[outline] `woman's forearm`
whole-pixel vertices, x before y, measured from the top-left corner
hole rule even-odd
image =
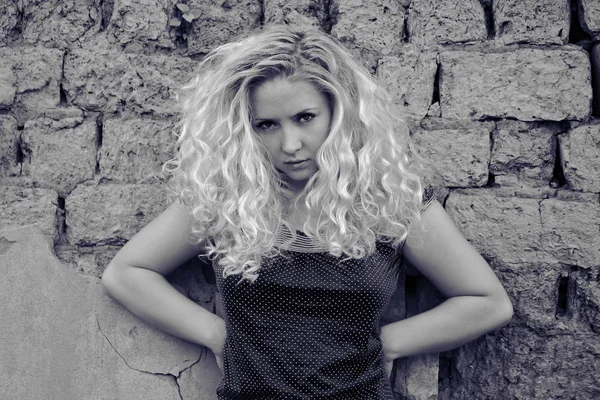
[[[457,296],[448,299],[433,309],[406,319],[382,327],[381,337],[385,357],[389,360],[422,354],[445,351],[458,347],[475,339],[489,331],[496,329],[506,324],[512,316],[512,307],[510,301],[504,297],[495,298],[491,296]]]
[[[220,352],[225,338],[225,326],[222,319],[198,305],[179,292],[160,274],[154,271],[142,268],[121,266],[117,268],[109,265],[102,278],[103,285],[108,294],[118,301],[134,314],[159,329],[172,335],[194,343],[206,346],[214,352]]]

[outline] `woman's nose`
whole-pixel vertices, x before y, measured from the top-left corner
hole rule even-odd
[[[301,148],[302,146],[301,136],[298,128],[294,126],[283,126],[282,129],[282,141],[281,145],[282,151],[289,154],[293,154]]]

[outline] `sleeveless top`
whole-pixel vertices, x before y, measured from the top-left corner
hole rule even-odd
[[[280,249],[280,254],[272,258],[265,258],[257,279],[252,283],[240,280],[240,275],[224,276],[217,262],[212,263],[215,270],[227,335],[223,353],[224,366],[223,377],[217,389],[217,397],[222,400],[245,399],[265,399],[394,400],[389,379],[383,367],[383,355],[380,337],[380,317],[388,305],[398,283],[400,254],[390,243],[377,241],[375,253],[362,259],[335,257],[298,230],[295,241]]]

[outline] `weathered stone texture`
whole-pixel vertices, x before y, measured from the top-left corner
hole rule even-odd
[[[100,175],[113,181],[136,183],[148,183],[161,181],[161,167],[165,162],[174,156],[175,148],[175,138],[172,131],[174,125],[169,121],[156,121],[145,119],[109,119],[104,121],[102,147],[100,151]]]
[[[107,30],[117,41],[120,45],[124,46],[129,51],[139,51],[145,48],[166,48],[171,49],[175,47],[175,38],[173,33],[168,28],[170,19],[174,12],[174,2],[169,0],[130,0],[126,1],[120,0],[116,0],[114,4],[113,10]]]
[[[484,186],[488,179],[488,167],[490,156],[490,133],[494,126],[494,123],[474,123],[454,124],[429,119],[424,121],[421,128],[413,134],[412,138],[421,157],[425,158],[426,168],[424,179],[426,183],[432,186],[465,187]]]
[[[321,0],[264,0],[264,18],[266,24],[284,24],[294,26],[310,26],[321,27],[325,22],[327,15],[325,1]]]
[[[573,129],[565,134],[558,136],[563,170],[568,183],[571,189],[592,192],[600,192],[600,125],[585,125]]]
[[[582,334],[547,335],[543,333],[537,333],[525,328],[507,328],[478,340],[455,351],[451,384],[441,386],[440,400],[461,399],[485,400],[498,398],[507,399],[521,399],[588,400],[600,397],[600,376],[596,373],[600,368],[600,342],[597,335]]]
[[[412,46],[404,46],[399,56],[387,56],[379,60],[377,71],[377,77],[382,86],[391,94],[393,101],[401,116],[408,120],[420,121],[426,116],[433,97],[435,76],[437,68],[436,53],[424,53]]]
[[[0,109],[5,109],[10,107],[13,103],[15,98],[17,85],[17,79],[15,74],[12,68],[12,63],[7,64],[1,61],[0,62]]]
[[[406,5],[401,2],[388,0],[336,0],[332,1],[331,10],[335,22],[332,28],[331,34],[338,39],[356,55],[368,66],[375,66],[379,57],[391,55],[398,55],[401,51],[401,44],[404,27],[404,14]]]
[[[64,71],[65,78],[64,85],[68,100],[73,104],[89,110],[111,112],[122,110],[166,116],[173,115],[178,109],[174,96],[175,91],[192,77],[196,63],[188,58],[156,55],[150,56],[103,50],[90,51],[86,49],[72,51],[66,56]]]
[[[202,348],[189,342],[179,340],[174,337],[164,333],[136,318],[120,304],[99,292],[100,312],[95,317],[98,329],[115,350],[126,362],[128,367],[138,371],[156,374],[170,374],[175,376],[195,363],[202,355],[206,355]],[[157,353],[153,350],[157,340],[161,340],[160,352],[165,352],[158,358]],[[90,280],[95,283],[95,279]]]
[[[67,237],[70,244],[77,245],[123,244],[167,207],[166,194],[165,190],[162,186],[148,185],[120,184],[107,184],[103,185],[79,185],[66,200],[66,213]]]
[[[564,120],[583,120],[590,116],[592,96],[589,59],[587,53],[581,50],[557,50],[519,49],[514,51],[488,54],[462,51],[445,52],[441,54],[442,73],[440,79],[440,92],[442,117],[453,119],[478,119],[486,117],[494,117],[503,118],[510,117],[526,121],[543,120],[559,121]]]
[[[579,10],[579,19],[581,24],[584,29],[592,36],[593,40],[600,40],[600,3],[596,0],[578,0]]]
[[[495,174],[495,184],[508,185],[519,183],[534,187],[547,186],[553,177],[554,161],[556,149],[556,141],[555,136],[561,129],[559,125],[529,123],[507,120],[498,122],[496,129],[493,134],[490,168],[490,172]]]
[[[18,0],[2,0],[0,3],[0,46],[3,46],[9,43],[12,37],[16,33],[15,28],[17,27],[19,20],[19,12],[20,12]]]
[[[187,40],[188,46],[188,53],[192,55],[200,53],[207,53],[214,48],[218,46],[232,41],[258,29],[261,25],[261,2],[257,0],[189,0],[188,5],[192,8],[201,10],[201,16],[193,22],[192,27]]]
[[[0,231],[4,231],[21,227],[30,226],[35,226],[45,234],[52,238],[55,236],[56,222],[57,193],[51,190],[35,188],[24,188],[9,186],[0,186]]]
[[[561,263],[586,267],[600,266],[600,215],[600,206],[598,195],[581,195],[576,198],[554,198],[541,200],[540,210],[543,232],[542,230],[542,249]]]
[[[100,28],[101,16],[99,9],[99,2],[95,0],[89,0],[83,1],[75,0],[48,1],[44,0],[25,0],[23,12],[23,37],[27,43],[48,47],[67,48],[85,40],[90,36],[98,32]]]
[[[578,327],[584,331],[590,329],[595,333],[600,335],[600,283],[598,270],[592,271],[575,271],[569,275],[569,300],[567,305],[569,313],[573,315],[574,319],[579,323]]]
[[[0,177],[13,176],[20,175],[21,170],[21,166],[18,159],[19,143],[20,132],[17,129],[17,121],[13,117],[6,115],[0,115]]]
[[[54,246],[54,252],[61,261],[67,264],[73,269],[84,275],[100,278],[105,269],[110,262],[122,246],[91,246],[81,247],[71,246],[67,244],[59,244]]]
[[[478,0],[470,0],[457,2],[453,0],[430,1],[426,0],[414,0],[410,3],[407,22],[410,42],[420,46],[427,46],[446,43],[471,42],[486,40],[487,36],[484,11]]]
[[[36,184],[54,189],[63,197],[73,190],[77,184],[93,178],[96,161],[96,121],[84,121],[81,117],[58,121],[45,118],[27,121],[22,137],[24,157],[23,166],[23,174],[31,177]]]
[[[542,247],[540,235],[542,224],[539,209],[539,199],[533,199],[509,197],[500,197],[495,191],[479,189],[468,191],[457,191],[451,192],[446,202],[446,209],[464,236],[487,258],[497,259],[507,263],[523,263],[540,261],[540,251]]]
[[[24,48],[0,48],[0,87],[8,88],[8,93],[0,95],[0,105],[5,108],[12,102],[11,96],[14,100],[13,108],[17,108],[17,113],[20,120],[25,120],[34,116],[42,114],[44,110],[52,109],[60,104],[60,94],[59,83],[61,79],[63,54],[60,50],[26,47]]]
[[[511,321],[512,326],[520,325],[526,326],[539,332],[547,332],[552,329],[557,330],[564,329],[564,325],[556,319],[560,276],[562,271],[556,265],[546,264],[539,264],[534,262],[505,264],[495,261],[491,263],[492,267],[502,283],[512,302],[514,310],[514,315]]]
[[[498,41],[504,44],[523,43],[528,43],[544,45],[553,44],[564,44],[568,42],[570,25],[570,5],[568,1],[558,0],[494,0],[493,2],[496,37]]]
[[[60,263],[52,254],[50,241],[34,229],[16,231],[4,232],[0,238],[0,263],[3,267],[3,278],[0,282],[0,320],[4,321],[0,326],[0,353],[4,359],[0,366],[1,377],[7,378],[0,387],[0,398],[43,400],[84,399],[180,400],[176,376],[181,375],[184,380],[190,366],[198,361],[203,368],[203,384],[195,386],[196,396],[189,399],[213,399],[220,374],[204,349],[160,332],[135,317],[105,294],[97,278],[84,277]]]
[[[509,264],[539,263],[548,264],[558,263],[588,267],[600,265],[600,237],[597,233],[600,229],[600,207],[597,195],[558,192],[558,197],[540,199],[512,197],[510,193],[499,190],[466,190],[452,192],[446,203],[447,210],[468,240],[485,256]]]
[[[188,400],[215,400],[216,388],[220,381],[222,375],[216,363],[215,356],[209,351],[205,351],[201,354],[199,362],[181,372],[178,382],[181,399]]]

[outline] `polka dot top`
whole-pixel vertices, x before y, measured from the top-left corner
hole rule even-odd
[[[390,243],[377,242],[376,251],[370,256],[359,260],[336,257],[323,250],[299,231],[294,241],[273,258],[265,259],[255,282],[241,281],[239,274],[223,278],[221,267],[214,263],[227,333],[223,354],[224,375],[217,389],[217,399],[288,399],[373,400],[394,399],[389,380],[384,370],[379,320],[397,286],[399,254]]]

